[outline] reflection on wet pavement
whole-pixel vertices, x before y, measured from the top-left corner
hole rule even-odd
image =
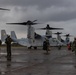
[[[65,48],[61,49],[63,50],[58,50],[55,48],[53,48],[50,52],[49,50],[49,54],[45,54],[47,53],[45,51],[41,49],[42,50],[38,49],[40,50],[28,50],[24,47],[22,48],[12,48],[12,59],[11,61],[7,61],[6,58],[6,50],[5,48],[1,48],[0,59],[0,73],[3,75],[3,74],[6,75],[68,75],[66,74],[72,75],[76,75],[76,58],[73,52],[69,51]]]

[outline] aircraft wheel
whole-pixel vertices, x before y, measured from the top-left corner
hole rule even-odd
[[[30,49],[33,47],[31,46],[29,47],[27,48]]]
[[[37,47],[34,47],[34,49],[37,49]]]

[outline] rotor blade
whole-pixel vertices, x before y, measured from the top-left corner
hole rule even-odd
[[[38,28],[36,29],[46,30],[46,28]]]
[[[62,35],[62,36],[69,37],[75,37],[73,35],[67,34],[66,35]]]
[[[40,23],[35,23],[31,22],[27,22],[26,21],[27,25],[31,25],[42,24]]]
[[[25,22],[21,23],[7,23],[5,24],[9,24],[20,25],[27,25],[27,23]]]
[[[10,9],[0,8],[0,10],[6,10],[10,11]]]
[[[35,20],[31,22],[36,22],[38,20]]]
[[[35,25],[40,23],[30,23],[24,22],[22,23],[5,23],[7,24],[11,24],[22,25]]]
[[[47,30],[47,29],[50,30],[63,30],[63,28],[54,28],[50,27],[48,28],[40,28],[38,29]]]
[[[63,30],[63,28],[53,28],[51,27],[48,29],[53,30]]]
[[[31,25],[42,24],[40,23],[34,23]]]
[[[47,30],[62,30],[64,28],[58,28],[50,27],[48,23],[47,26],[43,28],[38,28],[40,29],[45,30],[49,29]]]
[[[70,36],[70,34],[66,34],[63,36]]]

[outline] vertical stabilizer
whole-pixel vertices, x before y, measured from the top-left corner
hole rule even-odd
[[[5,40],[7,36],[7,35],[5,30],[1,30],[1,41],[4,42],[5,42]]]
[[[17,38],[15,32],[16,31],[11,31],[11,38],[16,40]]]

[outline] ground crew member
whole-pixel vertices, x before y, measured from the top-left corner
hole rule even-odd
[[[71,42],[67,44],[68,51],[69,50],[71,50]]]
[[[1,50],[2,41],[0,39],[0,48]]]
[[[59,44],[57,46],[59,51],[61,49],[61,45]]]
[[[0,51],[1,53],[1,48],[2,42],[0,39]],[[1,57],[1,56],[0,55],[0,57]]]
[[[46,50],[48,54],[49,48],[49,40],[47,38],[43,43],[43,50]]]
[[[7,60],[11,60],[11,44],[12,40],[8,34],[7,37],[5,40],[5,41],[7,48]]]
[[[0,47],[2,45],[2,41],[0,39]]]
[[[74,40],[72,44],[72,51],[74,51],[76,56],[76,38],[74,38]]]

